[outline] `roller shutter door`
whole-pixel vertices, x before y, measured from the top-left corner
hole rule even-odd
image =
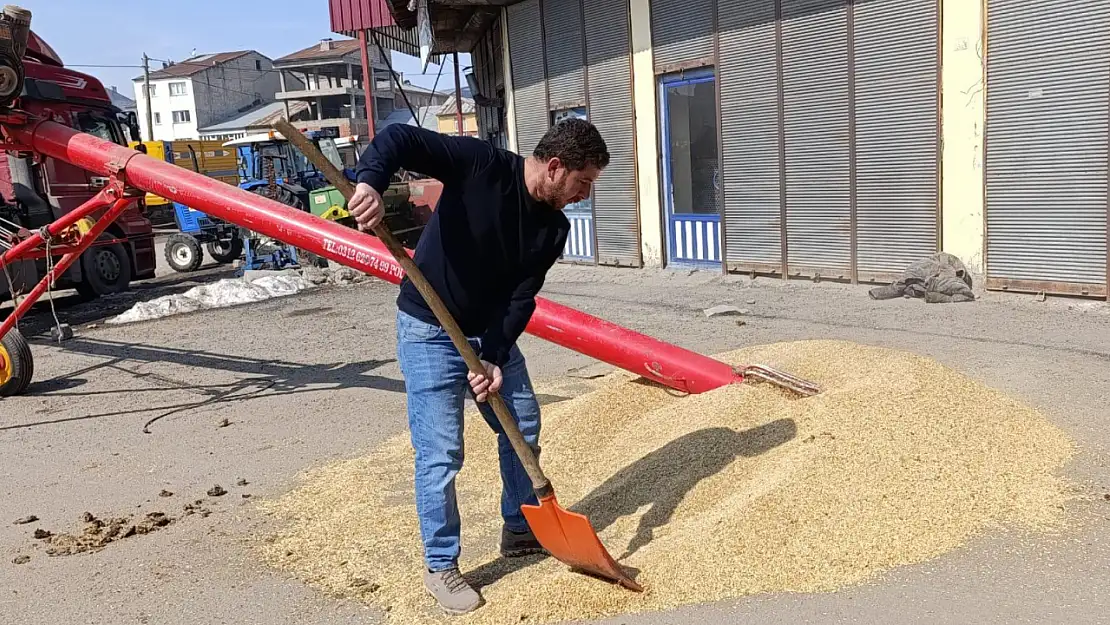
[[[525,0],[507,8],[507,23],[513,85],[518,152],[529,156],[548,128],[549,118],[547,107],[541,15],[539,0]]]
[[[634,116],[631,76],[629,7],[628,0],[589,0],[584,4],[590,109],[587,113],[606,141],[612,160],[595,186],[593,204],[597,244],[596,254],[599,264],[630,266],[642,266],[636,182]]]
[[[713,16],[714,4],[713,0],[651,0],[651,19],[654,63],[657,73],[672,71],[676,66],[701,64],[710,65],[713,54]]]
[[[779,87],[777,63],[776,12],[774,0],[719,0],[718,12],[721,59],[719,73],[722,112],[725,251],[726,262],[731,269],[756,269],[762,271],[780,271],[782,258],[781,235],[782,183],[780,162]]]
[[[851,271],[850,143],[849,138],[850,89],[848,66],[848,27],[846,2],[842,0],[782,0],[782,42],[785,120],[787,243],[790,272],[814,273],[833,278],[849,278]]]
[[[1110,121],[1110,4],[1103,0],[1075,0],[1064,3],[1033,3],[1022,0],[990,0],[988,4],[986,167],[986,268],[989,288],[1105,295],[1107,278],[1107,222],[1108,132]]]
[[[938,225],[939,197],[938,164],[938,0],[871,0],[854,4],[854,39],[857,269],[861,278],[899,274],[911,263],[936,252],[939,244]]]
[[[585,105],[584,46],[581,0],[544,0],[543,5],[549,107],[553,110]]]

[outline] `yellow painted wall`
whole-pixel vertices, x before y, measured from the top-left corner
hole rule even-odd
[[[630,0],[633,80],[633,94],[635,113],[638,189],[642,255],[645,266],[657,267],[662,265],[663,258],[662,208],[660,198],[659,153],[657,138],[658,118],[651,32],[650,0]]]
[[[958,257],[974,272],[983,273],[984,223],[984,158],[983,143],[985,86],[984,82],[983,13],[981,2],[974,0],[943,0],[942,47],[942,140],[942,249]]]
[[[457,117],[453,114],[441,115],[437,116],[437,128],[440,133],[449,134],[457,134]],[[477,134],[478,130],[478,126],[476,114],[472,113],[468,114],[464,114],[464,131],[468,134]]]

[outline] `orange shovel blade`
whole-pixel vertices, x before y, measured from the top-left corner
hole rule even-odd
[[[640,592],[643,588],[624,572],[606,550],[586,516],[565,510],[558,503],[555,494],[539,498],[539,506],[523,505],[522,511],[533,533],[543,548],[553,557],[575,569],[613,580],[629,590]]]

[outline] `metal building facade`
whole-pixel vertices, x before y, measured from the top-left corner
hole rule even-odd
[[[939,0],[651,0],[655,72],[659,81],[662,194],[669,265],[723,265],[734,271],[853,280],[889,280],[911,262],[940,249],[940,99]],[[696,189],[681,201],[677,187],[700,183],[676,180],[674,150],[683,151],[697,129],[677,128],[672,102],[704,80],[716,82],[719,144],[712,189]],[[701,168],[710,168],[703,151]]]
[[[1107,296],[1108,264],[1107,255],[1108,217],[1108,143],[1110,139],[1110,3],[1095,0],[1047,4],[1013,0],[989,0],[987,4],[985,169],[986,173],[986,238],[985,263],[989,288],[1036,292]]]
[[[611,162],[595,186],[593,197],[564,210],[572,226],[562,260],[637,267],[642,265],[636,181],[630,33],[628,0],[526,0],[506,7],[505,18],[512,77],[513,101],[518,151],[528,155],[551,125],[571,116],[588,119],[598,127],[610,148]]]

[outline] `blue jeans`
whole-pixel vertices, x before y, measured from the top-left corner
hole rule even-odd
[[[455,479],[463,463],[463,416],[465,395],[471,394],[467,366],[446,332],[438,326],[425,323],[399,310],[397,316],[398,359],[406,386],[409,425],[415,456],[415,494],[426,565],[430,571],[438,571],[457,566],[460,549],[460,517],[456,498]],[[498,434],[498,448],[502,483],[501,512],[505,525],[512,531],[525,531],[529,527],[519,507],[524,504],[537,504],[531,482],[489,404],[483,403],[478,406],[488,425]],[[540,428],[540,409],[521,352],[514,345],[508,361],[502,368],[503,384],[500,392],[526,441],[537,453]],[[479,339],[469,339],[476,351],[480,346]]]

